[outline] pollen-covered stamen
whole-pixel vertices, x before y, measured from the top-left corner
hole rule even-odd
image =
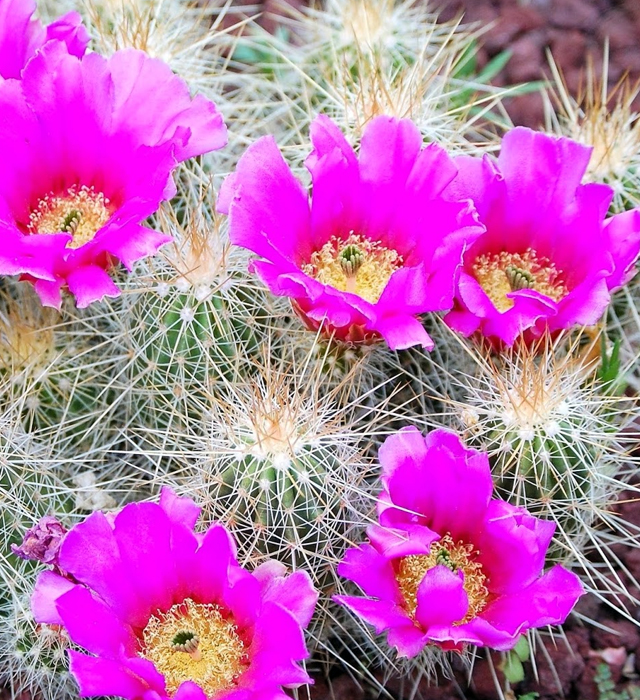
[[[337,289],[355,294],[372,303],[377,302],[394,271],[402,266],[403,258],[398,252],[352,231],[345,240],[333,236],[320,250],[313,253],[308,264],[303,265],[302,271],[321,282]]]
[[[466,544],[462,541],[454,542],[450,535],[446,535],[432,545],[432,551],[427,555],[411,555],[401,558],[397,565],[396,578],[405,602],[405,610],[414,619],[417,607],[417,591],[426,573],[438,565],[445,566],[455,573],[461,571],[463,575],[463,587],[468,597],[469,607],[465,617],[453,623],[457,625],[466,623],[480,613],[486,605],[489,593],[485,584],[486,578],[481,564],[477,559],[479,552],[470,544]]]
[[[513,307],[515,301],[506,295],[524,289],[532,289],[556,301],[567,295],[569,290],[563,280],[563,275],[549,259],[539,255],[529,247],[524,253],[489,253],[479,256],[472,265],[472,273],[498,310],[503,313]]]
[[[182,682],[189,680],[199,685],[208,697],[213,697],[221,691],[232,688],[236,680],[248,667],[248,659],[245,647],[232,620],[226,619],[221,608],[214,604],[202,604],[186,598],[185,602],[172,606],[166,613],[158,613],[150,618],[142,634],[140,655],[153,662],[157,669],[165,678],[168,694],[175,693]]]
[[[73,237],[68,246],[72,248],[77,248],[92,240],[98,230],[106,224],[114,210],[112,203],[101,192],[97,192],[93,187],[81,186],[72,186],[60,195],[49,194],[39,200],[37,205],[30,215],[27,227],[28,232],[32,234],[45,234],[70,233]]]

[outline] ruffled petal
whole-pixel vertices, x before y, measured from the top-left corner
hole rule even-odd
[[[543,569],[547,550],[555,530],[555,523],[537,518],[531,515],[524,509],[499,500],[492,500],[487,509],[483,524],[478,522],[479,534],[473,539],[480,553],[480,559],[485,573],[491,581],[491,592],[499,595],[516,593],[531,585],[540,575]]]
[[[491,497],[493,487],[487,455],[464,447],[457,436],[445,430],[435,430],[423,438],[414,426],[402,430],[388,438],[379,450],[379,458],[383,468],[383,480],[389,498],[382,503],[392,503],[392,507],[383,506],[379,511],[381,524],[397,528],[406,522],[420,523],[437,533],[449,533],[454,540],[460,539],[467,540],[483,519]],[[422,484],[420,489],[415,488],[416,483]]]
[[[611,251],[615,266],[614,273],[607,278],[608,289],[614,290],[628,282],[636,272],[635,264],[640,253],[640,210],[634,210],[615,215],[606,222],[605,231],[611,242]]]
[[[62,625],[63,623],[56,604],[59,597],[72,590],[79,585],[67,579],[52,571],[48,570],[40,573],[37,579],[31,598],[31,608],[35,621],[39,623],[54,624]]]
[[[108,274],[103,268],[96,265],[87,265],[73,270],[66,278],[66,282],[70,292],[76,297],[77,308],[85,308],[94,302],[102,300],[106,297],[115,298],[121,294],[120,290]]]
[[[232,242],[248,249],[270,261],[286,265],[302,259],[308,260],[312,252],[309,241],[310,213],[306,191],[293,175],[282,157],[272,136],[264,136],[250,146],[240,159],[235,173],[224,181],[217,204],[219,211],[230,214],[231,220],[229,234]]]
[[[112,695],[125,698],[129,700],[138,700],[148,688],[147,684],[138,676],[119,662],[114,660],[87,656],[74,650],[69,650],[70,670],[78,682],[80,695],[84,697]]]
[[[356,548],[351,548],[346,551],[342,561],[338,564],[337,573],[341,576],[358,584],[367,595],[395,602],[401,604],[403,599],[399,589],[391,563],[388,557],[382,554],[369,544],[364,544]]]
[[[80,586],[76,586],[55,600],[63,624],[73,642],[93,653],[115,659],[123,652],[128,655],[134,656],[137,650],[138,642],[133,630],[115,615],[105,604],[93,597],[88,589]]]
[[[173,523],[179,523],[188,529],[193,529],[202,509],[191,499],[187,497],[178,497],[174,491],[168,487],[163,487],[160,494],[159,505]]]

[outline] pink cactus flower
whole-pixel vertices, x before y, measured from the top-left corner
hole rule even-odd
[[[454,198],[471,197],[487,231],[466,251],[457,287],[455,308],[445,317],[450,326],[466,335],[477,332],[510,345],[525,331],[525,339],[538,337],[544,332],[597,323],[610,301],[611,291],[621,286],[632,276],[634,263],[640,251],[640,211],[636,210],[606,218],[613,191],[604,184],[581,184],[592,149],[565,138],[556,138],[523,128],[515,128],[505,136],[497,163],[489,155],[483,158],[459,157],[456,162],[460,172],[448,191]]]
[[[563,623],[584,589],[577,576],[558,565],[542,574],[546,553],[556,525],[532,516],[527,511],[491,497],[493,487],[487,455],[464,447],[457,436],[444,430],[436,430],[424,437],[412,426],[388,438],[379,450],[384,490],[378,500],[379,524],[368,528],[370,542],[348,550],[337,572],[360,586],[367,597],[337,596],[337,600],[375,627],[376,634],[388,630],[388,642],[401,656],[414,657],[429,643],[448,649],[461,649],[465,643],[507,651],[528,628]]]
[[[243,154],[236,171],[224,181],[218,204],[220,212],[229,213],[231,241],[252,251],[260,257],[252,266],[274,294],[290,297],[297,312],[313,331],[321,327],[327,334],[349,343],[371,342],[382,337],[393,350],[419,344],[430,348],[433,344],[418,318],[420,314],[452,308],[454,279],[465,245],[482,232],[470,203],[447,201],[442,192],[456,175],[456,168],[444,150],[433,143],[423,149],[421,133],[411,121],[381,116],[371,121],[363,134],[358,157],[333,121],[321,115],[311,124],[312,151],[305,162],[313,183],[311,197],[287,166],[272,137],[262,137]]]
[[[129,270],[137,259],[154,254],[169,238],[141,224],[176,190],[171,173],[180,161],[224,146],[227,137],[223,120],[213,103],[200,97],[191,99],[187,85],[162,62],[135,50],[118,51],[107,59],[92,53],[81,59],[67,53],[60,42],[49,42],[27,65],[20,80],[0,81],[0,149],[4,159],[0,174],[0,274],[19,275],[32,282],[43,304],[60,308],[62,288],[68,288],[81,308],[106,296],[116,297],[120,292],[107,272],[119,261]]]
[[[82,24],[80,15],[76,12],[69,12],[46,27],[38,20],[31,18],[36,10],[36,0],[0,0],[0,79],[20,78],[23,69],[36,52],[49,41],[53,40],[63,42],[68,52],[80,58],[85,52],[90,39],[89,34]]]
[[[250,573],[237,563],[233,539],[223,525],[214,525],[201,535],[193,531],[200,510],[190,499],[177,497],[170,489],[163,489],[159,503],[128,504],[114,518],[97,511],[66,534],[57,562],[64,575],[48,570],[39,575],[31,602],[36,621],[63,626],[72,641],[89,653],[69,650],[70,667],[79,684],[81,696],[115,695],[132,700],[284,700],[283,686],[294,687],[311,681],[298,662],[308,657],[302,632],[312,616],[318,597],[307,574],[301,571],[285,576],[284,567],[276,562],[267,562]]]

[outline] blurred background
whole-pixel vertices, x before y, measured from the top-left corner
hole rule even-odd
[[[503,69],[491,80],[495,86],[504,86],[542,79],[551,75],[547,56],[550,51],[564,78],[569,92],[577,97],[584,89],[584,76],[587,65],[591,62],[596,75],[602,75],[606,41],[610,47],[607,79],[611,90],[623,79],[633,88],[640,78],[640,0],[424,0],[426,4],[445,22],[462,16],[464,23],[476,23],[484,30],[477,58],[480,69],[506,49],[510,52],[510,57]],[[277,16],[286,12],[286,5],[297,9],[312,4],[314,0],[233,0],[232,5],[242,13],[262,12],[261,24],[272,31],[277,24]],[[544,121],[543,102],[538,92],[505,99],[505,105],[514,123],[538,128]],[[633,106],[640,109],[640,101],[637,97]]]

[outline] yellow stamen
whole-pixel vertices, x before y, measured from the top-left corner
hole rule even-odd
[[[101,192],[96,192],[93,187],[81,186],[72,186],[63,195],[55,195],[51,193],[40,199],[35,209],[31,212],[27,228],[29,233],[36,234],[53,234],[63,232],[70,233],[73,237],[68,246],[72,248],[77,248],[92,240],[98,230],[106,224],[115,209],[108,198]]]
[[[454,542],[450,535],[446,534],[438,541],[432,544],[430,553],[426,555],[411,555],[404,557],[399,561],[396,578],[405,601],[405,607],[409,615],[414,619],[417,607],[417,590],[426,573],[437,565],[443,565],[455,572],[461,570],[464,575],[463,586],[469,601],[469,608],[464,618],[455,622],[456,625],[464,624],[476,616],[485,608],[489,594],[486,584],[486,578],[481,563],[475,559],[479,553],[472,544],[466,544],[461,541]],[[436,606],[439,601],[433,601]]]
[[[201,604],[187,599],[182,603],[175,605],[166,612],[151,617],[143,632],[140,655],[153,662],[159,672],[164,675],[168,693],[173,694],[183,681],[192,681],[202,688],[209,698],[222,691],[232,688],[236,679],[246,670],[248,663],[245,646],[238,635],[236,626],[224,617],[219,606],[212,604]]]
[[[539,255],[529,247],[524,253],[489,253],[479,256],[473,264],[472,272],[480,285],[500,312],[505,312],[514,306],[514,300],[505,296],[511,292],[527,288],[534,290],[554,300],[558,301],[568,294],[568,289],[562,279],[562,274],[548,258]]]
[[[404,258],[395,250],[387,248],[380,243],[369,239],[352,231],[346,239],[332,238],[319,250],[312,254],[310,262],[302,267],[303,271],[320,282],[331,286],[341,291],[345,291],[355,294],[372,303],[377,302],[394,271],[402,266]]]

